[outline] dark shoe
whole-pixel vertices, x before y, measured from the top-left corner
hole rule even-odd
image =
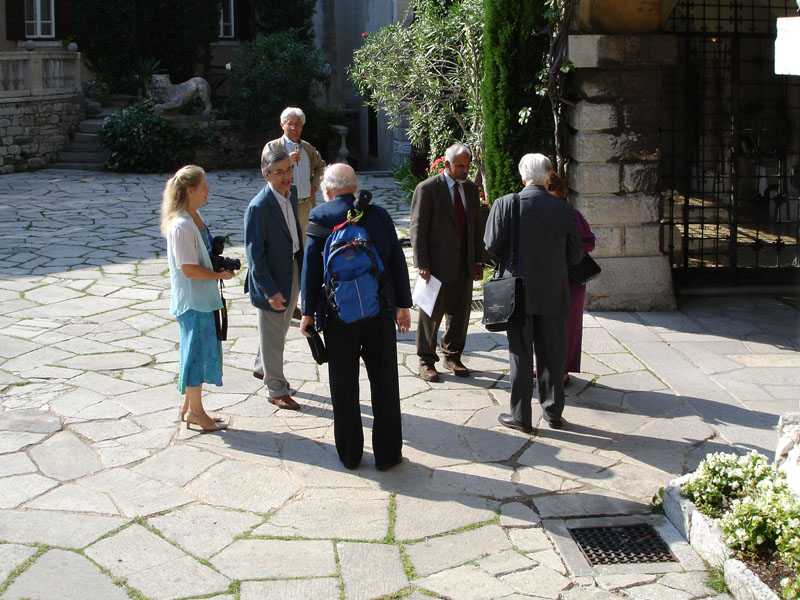
[[[269,397],[269,402],[283,409],[292,410],[299,410],[300,406],[291,396],[287,395],[275,397]]]
[[[261,371],[254,369],[253,372],[253,376],[258,379],[263,381],[264,377],[264,373]]]
[[[431,364],[425,364],[421,363],[419,367],[419,373],[420,377],[427,381],[432,382],[440,382],[439,374],[435,368],[435,366]]]
[[[376,469],[380,471],[385,471],[390,469],[400,464],[404,458],[400,455],[396,460],[385,463],[376,463]]]
[[[570,381],[569,375],[567,374],[565,374],[563,380],[563,386],[566,387],[569,385]]]
[[[295,307],[293,312],[292,319],[295,320],[299,321],[302,319],[302,315],[301,310],[297,307]]]
[[[458,359],[453,360],[445,358],[443,362],[443,366],[449,370],[453,371],[454,375],[458,377],[469,377],[470,373],[469,369]]]
[[[520,422],[515,419],[509,414],[500,414],[498,417],[498,421],[504,426],[513,429],[525,432],[526,433],[533,433],[533,430],[532,426],[526,425]]]
[[[559,418],[560,419],[550,420],[548,418],[548,423],[550,428],[553,429],[562,429],[564,424],[563,420]]]

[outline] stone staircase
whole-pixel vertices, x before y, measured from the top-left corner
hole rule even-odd
[[[113,114],[117,109],[128,105],[137,99],[133,96],[121,95],[111,95],[102,99],[100,103],[89,100],[88,118],[79,123],[72,139],[65,150],[60,153],[58,160],[49,166],[53,168],[77,170],[101,170],[105,169],[104,158],[100,141],[100,132],[103,126],[105,118]]]

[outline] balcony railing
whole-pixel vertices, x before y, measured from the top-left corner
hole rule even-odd
[[[0,100],[9,99],[79,93],[81,86],[80,53],[63,50],[0,52]]]

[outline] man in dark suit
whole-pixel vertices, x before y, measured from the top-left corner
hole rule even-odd
[[[444,358],[443,365],[458,377],[468,377],[470,373],[461,360],[465,344],[472,298],[472,281],[482,279],[483,267],[481,262],[483,251],[481,224],[479,216],[479,192],[477,186],[467,179],[471,158],[470,150],[462,144],[455,144],[446,150],[444,172],[420,183],[415,189],[411,207],[410,234],[415,265],[422,279],[428,283],[431,276],[441,281],[442,285],[431,316],[420,310],[416,340],[420,376],[427,381],[439,382],[439,375],[435,367],[437,361],[436,346],[438,331],[442,318],[446,316],[446,327],[440,343]]]
[[[552,168],[551,161],[541,154],[526,154],[519,162],[519,171],[525,188],[519,193],[520,222],[518,275],[524,278],[525,300],[525,316],[523,326],[507,331],[510,357],[511,393],[510,400],[511,414],[502,414],[497,418],[504,426],[527,432],[532,432],[533,350],[536,358],[538,396],[544,415],[551,427],[561,428],[564,403],[563,379],[565,363],[565,319],[569,314],[569,299],[567,265],[580,262],[582,255],[582,243],[570,204],[548,193],[547,186]],[[495,200],[488,220],[484,239],[488,253],[499,259],[504,274],[509,276],[513,246],[512,219],[513,193]]]
[[[297,194],[292,182],[292,169],[290,155],[283,150],[263,152],[261,162],[262,173],[268,183],[251,201],[244,215],[245,240],[248,271],[245,286],[258,313],[259,351],[254,363],[254,372],[261,371],[269,396],[269,401],[280,408],[297,410],[301,407],[290,395],[289,385],[283,374],[283,354],[285,339],[291,322],[292,312],[286,308],[296,306],[299,289],[299,280],[303,260],[302,233],[298,217]]]
[[[309,337],[317,319],[325,318],[324,337],[328,352],[328,368],[331,399],[333,405],[335,442],[339,458],[349,470],[359,465],[363,452],[363,435],[359,399],[359,357],[363,358],[370,383],[373,424],[372,443],[376,467],[380,470],[386,470],[401,462],[402,436],[395,327],[401,333],[409,332],[411,299],[407,267],[391,216],[383,207],[372,205],[367,207],[358,224],[366,230],[384,267],[387,302],[378,315],[352,323],[345,323],[332,313],[328,304],[321,300],[324,267],[322,254],[329,230],[345,221],[352,206],[359,183],[353,170],[349,165],[338,163],[329,166],[324,173],[321,186],[327,202],[312,209],[307,232],[306,259],[302,273],[302,307],[301,332]]]

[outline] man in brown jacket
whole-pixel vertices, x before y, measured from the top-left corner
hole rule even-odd
[[[455,144],[445,151],[445,172],[419,183],[412,198],[410,232],[415,265],[421,278],[428,282],[432,276],[443,282],[431,316],[420,310],[417,330],[416,347],[419,360],[419,375],[427,381],[439,382],[439,375],[435,367],[437,361],[436,346],[438,331],[442,318],[446,316],[446,327],[440,343],[444,358],[443,365],[458,377],[468,377],[470,372],[460,359],[465,345],[471,304],[472,281],[482,279],[483,234],[479,214],[479,192],[477,186],[467,178],[471,160],[470,150],[462,144]]]
[[[265,146],[262,152],[262,156],[272,150],[284,150],[290,154],[293,170],[293,184],[297,187],[298,199],[298,214],[303,234],[302,244],[305,245],[305,229],[308,222],[308,216],[311,210],[316,204],[315,196],[326,165],[319,152],[309,143],[300,138],[306,120],[305,113],[298,107],[286,107],[280,117],[280,123],[284,133],[282,137],[269,141]]]
[[[302,232],[301,246],[305,246],[306,235],[305,231],[308,221],[310,211],[316,206],[316,193],[326,165],[319,152],[309,143],[300,137],[306,120],[305,113],[298,107],[286,107],[280,117],[280,123],[284,133],[282,137],[269,141],[262,150],[262,157],[271,151],[283,150],[290,154],[293,172],[293,183],[297,189],[298,205],[298,215]],[[293,319],[298,320],[302,317],[299,307],[294,307],[293,312]],[[260,372],[256,370],[253,374],[259,378]]]

